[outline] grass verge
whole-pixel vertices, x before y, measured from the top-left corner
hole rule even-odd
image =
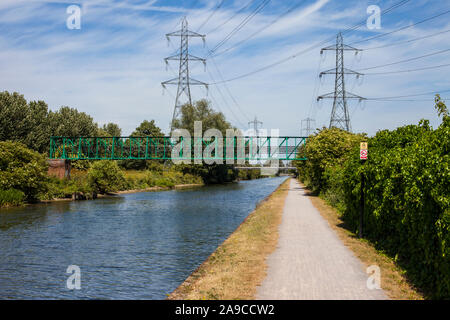
[[[278,227],[281,222],[283,208],[288,189],[290,179],[287,179],[282,185],[256,207],[256,208],[217,250],[172,293],[167,298],[173,300],[237,300],[246,300],[254,298],[257,286],[261,283],[266,274],[266,257],[273,252],[278,241]]]
[[[389,298],[396,300],[421,300],[425,298],[417,289],[413,287],[405,276],[405,271],[396,265],[395,261],[378,250],[368,241],[364,239],[359,239],[357,235],[347,229],[343,220],[341,220],[340,216],[336,209],[327,204],[326,201],[309,193],[310,198],[313,204],[327,221],[332,229],[333,229],[341,240],[355,255],[365,266],[376,265],[380,267],[381,275],[381,286]]]

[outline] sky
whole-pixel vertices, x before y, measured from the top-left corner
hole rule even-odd
[[[182,17],[187,18],[189,29],[206,36],[206,47],[199,38],[190,38],[189,49],[194,56],[208,57],[206,71],[201,63],[193,61],[189,65],[191,78],[210,84],[208,88],[192,86],[192,100],[207,98],[215,110],[222,112],[235,127],[245,130],[256,116],[264,129],[280,129],[280,135],[302,136],[301,122],[308,117],[315,120],[314,127],[329,126],[333,100],[316,101],[317,96],[334,91],[334,75],[318,76],[320,72],[336,67],[334,51],[319,52],[322,47],[333,46],[338,31],[344,31],[344,42],[363,51],[356,54],[346,50],[344,61],[346,68],[368,74],[358,77],[346,75],[346,91],[370,99],[366,101],[350,100],[349,107],[352,130],[373,135],[379,130],[390,129],[428,119],[435,128],[441,123],[434,109],[433,94],[394,99],[403,101],[376,101],[371,98],[406,96],[442,91],[441,97],[450,97],[449,66],[418,71],[387,74],[369,74],[410,70],[450,64],[450,33],[450,0],[412,0],[381,16],[380,29],[369,29],[367,7],[374,4],[385,10],[401,0],[378,0],[174,0],[0,0],[0,89],[23,94],[27,100],[44,100],[52,111],[67,105],[89,114],[100,125],[112,122],[119,124],[126,136],[144,120],[153,120],[168,134],[175,101],[177,86],[168,86],[164,91],[161,82],[177,77],[178,61],[171,61],[167,67],[163,59],[177,53],[180,38],[166,39],[166,34],[179,29]],[[67,7],[74,4],[81,8],[80,29],[69,29]],[[440,14],[440,16],[402,30],[397,30]],[[210,52],[224,39],[228,39],[217,50]],[[371,68],[392,63],[396,64],[380,68]],[[259,5],[264,7],[252,16]],[[348,29],[359,24],[359,28]]]

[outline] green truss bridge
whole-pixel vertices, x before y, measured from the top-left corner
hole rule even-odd
[[[49,158],[53,160],[175,160],[196,160],[249,161],[256,160],[260,161],[279,160],[291,161],[296,160],[307,160],[303,155],[303,150],[308,137],[284,137],[238,137],[215,139],[193,138],[189,139],[166,137],[51,137]]]

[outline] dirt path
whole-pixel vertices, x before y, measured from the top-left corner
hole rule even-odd
[[[269,257],[267,261],[268,265],[267,276],[257,291],[256,299],[378,299],[388,299],[382,290],[368,290],[366,283],[369,276],[362,264],[340,240],[313,205],[298,182],[292,178],[289,192],[286,200],[281,224],[279,230],[280,235],[277,249]]]

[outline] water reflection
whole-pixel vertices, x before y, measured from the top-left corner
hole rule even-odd
[[[57,299],[61,298],[78,299],[163,299],[173,290],[215,250],[238,226],[259,201],[272,192],[285,178],[275,178],[188,190],[129,194],[114,198],[106,198],[93,201],[63,202],[4,210],[0,210],[0,298]],[[72,291],[65,288],[67,267],[73,264],[81,268],[81,290]]]

